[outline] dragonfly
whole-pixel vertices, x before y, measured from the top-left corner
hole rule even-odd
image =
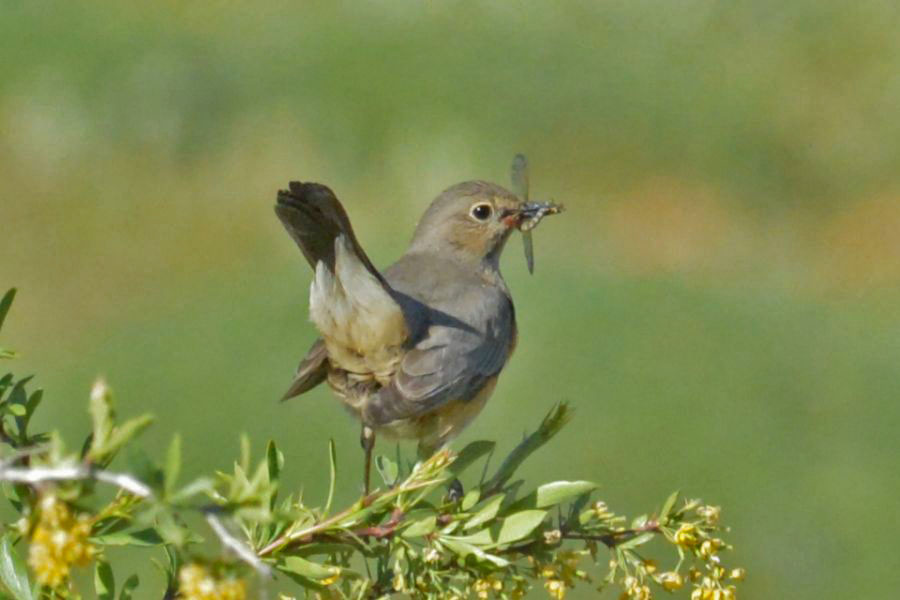
[[[529,202],[529,184],[528,161],[524,154],[518,154],[514,157],[511,169],[511,175],[512,191],[518,196],[522,203],[522,207],[520,213],[521,217],[518,226],[523,238],[525,256],[529,273],[534,274],[534,257],[532,231],[545,216],[560,213],[565,209],[562,205],[551,202]]]

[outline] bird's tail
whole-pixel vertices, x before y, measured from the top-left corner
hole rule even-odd
[[[383,278],[374,267],[357,241],[348,217],[340,202],[329,187],[316,183],[304,183],[295,181],[289,183],[289,190],[279,190],[275,211],[287,231],[300,248],[310,265],[315,270],[320,260],[333,273],[335,269],[335,240],[342,234],[346,239],[356,257],[374,277],[383,283]]]
[[[320,184],[291,182],[289,190],[279,192],[275,212],[316,273],[310,288],[310,316],[322,335],[330,359],[349,371],[357,373],[379,373],[389,368],[399,347],[407,338],[408,330],[403,311],[395,300],[393,291],[360,247],[345,211],[331,190]]]

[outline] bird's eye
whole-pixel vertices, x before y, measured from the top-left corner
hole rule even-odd
[[[493,212],[493,209],[491,205],[486,203],[481,203],[473,206],[470,211],[471,216],[475,219],[479,221],[485,221],[490,218]]]

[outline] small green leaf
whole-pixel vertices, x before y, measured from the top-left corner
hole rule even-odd
[[[482,484],[482,489],[486,491],[486,495],[490,495],[503,488],[513,475],[519,466],[533,453],[554,437],[571,418],[571,411],[567,402],[562,402],[554,406],[546,416],[536,431],[530,434],[518,444],[502,463],[492,478]]]
[[[120,531],[92,537],[91,539],[98,544],[110,546],[137,546],[141,547],[154,546],[164,543],[164,541],[158,532],[153,527],[134,531]]]
[[[172,494],[170,498],[170,502],[180,502],[186,500],[195,495],[202,494],[212,495],[215,490],[214,482],[210,479],[205,477],[201,477],[189,483]]]
[[[461,450],[454,461],[449,467],[449,471],[455,475],[461,474],[464,470],[483,456],[487,455],[494,450],[496,443],[492,441],[483,440],[479,440],[470,443]]]
[[[2,329],[3,324],[17,292],[16,288],[10,288],[0,300],[0,329]]]
[[[617,545],[617,548],[623,550],[634,548],[647,543],[655,537],[655,533],[651,532],[645,532],[627,541]]]
[[[16,600],[33,600],[32,588],[29,582],[27,570],[10,542],[9,537],[5,535],[0,542],[0,578],[5,586]]]
[[[489,501],[464,524],[464,529],[473,529],[492,519],[496,516],[505,497],[501,494],[494,497]]]
[[[292,573],[315,581],[329,578],[334,576],[340,569],[336,567],[324,565],[296,556],[284,558],[284,562],[277,567],[284,572]]]
[[[155,419],[152,415],[146,414],[130,420],[115,428],[103,448],[103,454],[107,456],[113,455],[123,446],[137,436],[152,423]]]
[[[35,391],[30,395],[26,404],[27,415],[26,415],[29,420],[39,405],[43,397],[43,390],[40,389]]]
[[[668,521],[668,518],[672,511],[678,499],[680,492],[676,490],[666,500],[662,506],[659,518],[660,522],[664,523]]]
[[[431,515],[413,522],[402,531],[402,536],[407,538],[416,537],[420,537],[429,534],[435,530],[437,525],[436,515]]]
[[[180,435],[176,434],[173,438],[167,451],[164,471],[165,491],[168,496],[175,488],[181,468],[182,447]]]
[[[595,483],[587,481],[560,481],[542,485],[536,489],[536,505],[539,509],[556,505],[587,492],[592,491],[598,487]]]
[[[558,481],[539,486],[535,491],[525,496],[511,505],[506,511],[510,512],[528,508],[545,508],[558,505],[570,499],[595,490],[598,486],[594,483],[587,481]]]
[[[114,411],[112,401],[112,396],[105,382],[101,378],[93,384],[90,395],[89,410],[91,415],[93,436],[91,442],[90,455],[94,458],[99,458],[106,454],[105,450],[108,439],[112,432],[114,424]]]
[[[139,585],[139,578],[137,574],[132,574],[124,583],[121,591],[119,596],[119,600],[131,600],[133,592]]]
[[[462,511],[467,511],[474,507],[478,502],[480,498],[480,490],[477,488],[475,488],[466,493],[462,500],[460,507]]]
[[[326,516],[329,512],[333,502],[336,487],[337,471],[337,461],[335,444],[333,439],[329,439],[329,490],[325,508],[323,512]]]
[[[505,545],[524,539],[536,529],[543,521],[548,511],[543,510],[526,510],[511,515],[489,529],[483,529],[467,536],[442,536],[441,541],[448,540],[462,542],[487,548]]]
[[[24,417],[26,414],[26,408],[24,405],[16,403],[17,404],[12,404],[8,405],[9,412],[15,416],[20,417]]]
[[[98,560],[96,564],[94,575],[94,584],[96,593],[98,600],[115,600],[115,584],[114,575],[109,563],[103,560]]]
[[[283,453],[279,451],[274,441],[269,439],[266,449],[266,454],[267,470],[270,483],[278,483],[283,465],[284,465],[284,457]]]
[[[485,552],[481,548],[462,541],[449,539],[442,539],[441,543],[449,549],[460,556],[464,557],[472,555],[481,560],[490,562],[499,567],[503,568],[511,564],[505,559]]]
[[[399,472],[398,465],[384,455],[378,455],[375,460],[375,465],[385,484],[389,488],[393,487],[397,481]]]
[[[497,542],[499,544],[506,544],[523,539],[533,532],[543,521],[546,515],[547,511],[543,510],[525,510],[506,517],[503,521]]]

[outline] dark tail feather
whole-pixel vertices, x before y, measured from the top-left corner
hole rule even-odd
[[[323,340],[318,338],[300,364],[290,387],[281,399],[283,401],[301,394],[315,387],[324,381],[327,376],[328,366],[327,362],[328,356]]]
[[[334,272],[335,252],[334,243],[337,236],[342,234],[346,236],[358,257],[375,276],[383,282],[382,277],[374,267],[358,243],[347,215],[334,193],[326,186],[315,183],[290,182],[289,189],[279,191],[275,211],[287,231],[297,244],[314,270],[318,261],[324,261],[329,270]]]

